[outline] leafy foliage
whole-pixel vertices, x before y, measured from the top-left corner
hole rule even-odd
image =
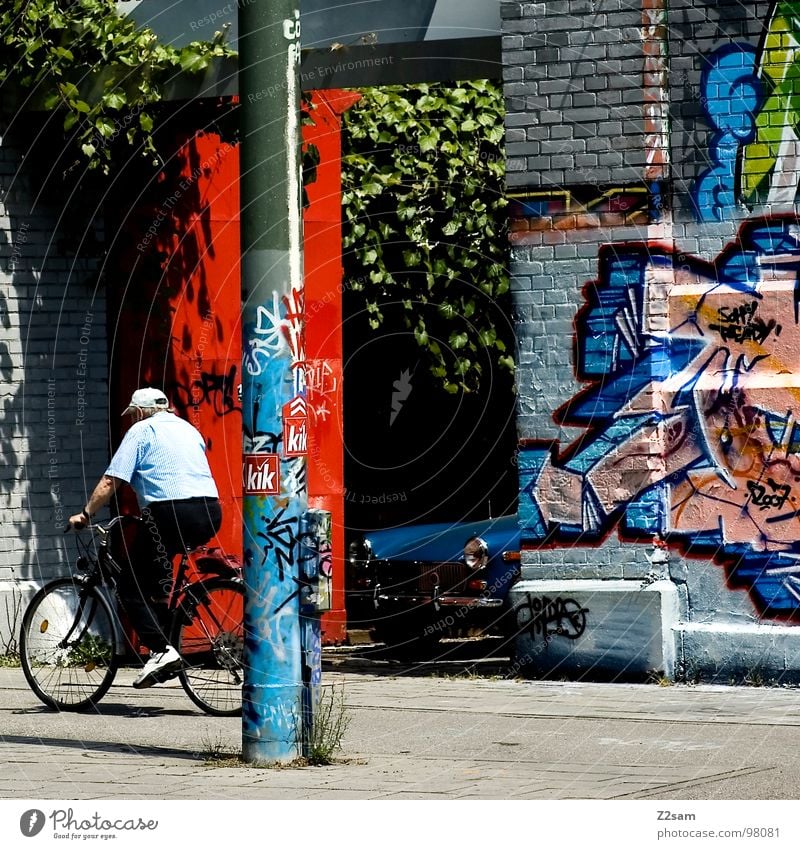
[[[307,186],[316,182],[320,157],[319,149],[312,143],[301,141],[301,165],[303,178],[302,183],[302,205],[304,209],[310,206],[310,201],[307,191]],[[316,125],[313,112],[316,108],[310,93],[303,90],[301,97],[301,127]]]
[[[80,642],[71,647],[65,661],[65,666],[81,666],[90,671],[98,666],[107,666],[113,656],[113,646],[102,637],[88,632],[82,638]]]
[[[508,244],[504,228],[506,201],[504,194],[503,104],[501,87],[487,80],[455,84],[369,89],[346,116],[343,158],[343,196],[346,287],[362,292],[371,327],[379,327],[390,304],[402,304],[405,323],[429,357],[431,371],[449,393],[477,389],[487,361],[513,372],[514,364],[510,351],[513,335],[507,317],[509,284],[507,268]]]
[[[0,84],[7,83],[26,93],[25,105],[63,113],[63,125],[90,168],[100,168],[107,174],[111,168],[113,144],[119,139],[141,148],[143,154],[156,158],[153,136],[156,104],[161,100],[163,85],[180,72],[202,72],[213,58],[231,54],[224,43],[225,31],[216,33],[212,42],[193,42],[179,49],[160,43],[149,28],[137,29],[134,23],[118,13],[114,0],[4,0],[0,13],[0,39],[3,45],[0,66]]]

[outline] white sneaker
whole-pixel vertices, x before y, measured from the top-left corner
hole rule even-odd
[[[147,688],[167,680],[180,670],[183,664],[180,654],[168,644],[163,652],[153,652],[148,660],[139,676],[133,682],[133,687],[139,689]]]

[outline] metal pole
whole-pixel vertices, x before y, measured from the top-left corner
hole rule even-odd
[[[300,148],[300,17],[298,0],[258,0],[239,4],[239,75],[241,98],[241,201],[243,376],[243,506],[246,597],[242,736],[244,761],[255,764],[290,761],[300,755],[303,735],[303,677],[301,657],[298,553],[301,517],[306,507],[305,440],[283,438],[286,419],[305,429],[305,377]]]

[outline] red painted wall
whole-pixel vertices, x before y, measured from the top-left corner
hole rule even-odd
[[[213,133],[190,131],[176,138],[175,152],[161,173],[144,188],[133,179],[128,187],[129,207],[109,211],[110,231],[116,233],[108,265],[110,362],[112,410],[124,408],[134,388],[145,384],[162,387],[180,413],[206,436],[210,462],[223,502],[224,518],[216,543],[230,553],[242,554],[241,490],[241,409],[237,390],[241,381],[239,178],[239,150]],[[329,510],[333,516],[333,610],[323,617],[323,641],[340,642],[347,636],[344,603],[344,503],[342,414],[340,114],[357,100],[357,95],[334,91],[314,94],[314,125],[304,128],[305,139],[317,145],[321,158],[316,181],[308,190],[310,205],[305,214],[305,276],[307,381],[309,410],[308,477],[309,506]],[[122,432],[111,435],[116,444]]]
[[[314,125],[305,126],[304,138],[319,148],[320,158],[316,181],[308,187],[309,206],[304,215],[304,246],[307,379],[309,429],[308,460],[308,505],[332,512],[333,609],[322,617],[323,642],[338,643],[346,638],[346,621],[344,597],[344,498],[342,378],[342,317],[341,148],[340,115],[358,100],[358,96],[348,92],[328,91],[315,93]]]

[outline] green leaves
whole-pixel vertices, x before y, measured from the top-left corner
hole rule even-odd
[[[343,144],[343,191],[345,262],[348,289],[362,292],[370,326],[379,327],[386,306],[393,303],[402,308],[407,324],[427,357],[430,370],[448,393],[476,389],[488,364],[513,371],[513,331],[508,316],[508,245],[504,230],[507,202],[504,196],[503,103],[501,87],[492,81],[474,81],[451,87],[440,85],[389,87],[364,91],[360,102],[346,114]]]
[[[449,344],[454,350],[458,350],[467,346],[469,339],[468,333],[451,333],[449,340]]]
[[[0,31],[4,46],[0,58],[0,80],[31,91],[37,107],[62,112],[64,130],[72,133],[71,142],[77,146],[88,167],[109,171],[113,163],[112,145],[117,139],[137,148],[152,159],[156,109],[162,97],[163,85],[179,71],[194,73],[205,70],[212,58],[232,54],[223,42],[224,33],[217,33],[212,42],[194,42],[179,49],[160,44],[150,29],[137,29],[131,20],[119,14],[115,0],[6,0],[0,8]]]
[[[104,98],[105,103],[109,108],[119,110],[124,108],[127,102],[125,97],[121,92],[115,91],[110,91]]]

